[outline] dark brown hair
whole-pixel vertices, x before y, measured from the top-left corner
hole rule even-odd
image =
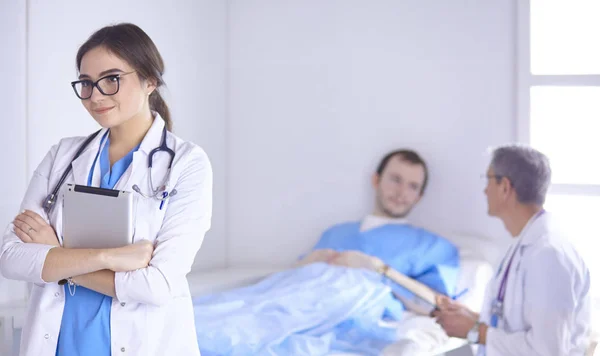
[[[150,96],[149,101],[150,109],[159,113],[165,122],[166,127],[170,132],[172,129],[172,122],[168,106],[157,89],[165,84],[162,78],[164,71],[164,65],[163,60],[157,48],[151,39],[142,29],[135,25],[128,23],[123,23],[102,28],[94,33],[90,37],[79,49],[77,53],[76,60],[77,70],[80,70],[81,62],[84,55],[89,51],[97,47],[102,46],[115,55],[124,60],[136,70],[140,80],[151,79],[155,79],[157,87]]]
[[[427,165],[420,155],[415,152],[416,151],[405,149],[401,149],[399,150],[393,151],[384,156],[378,166],[376,171],[377,175],[381,176],[390,159],[397,156],[403,160],[409,162],[413,164],[421,165],[424,170],[424,181],[421,190],[420,194],[423,195],[428,182],[429,175]]]

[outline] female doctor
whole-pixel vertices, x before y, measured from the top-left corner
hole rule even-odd
[[[85,137],[65,138],[52,148],[35,171],[22,203],[23,212],[16,217],[5,233],[0,253],[0,269],[4,277],[34,283],[22,336],[21,356],[199,355],[190,292],[186,277],[210,225],[212,209],[212,169],[208,158],[201,148],[172,134],[169,110],[157,90],[163,83],[164,63],[152,40],[137,25],[121,24],[103,28],[93,34],[79,49],[76,59],[79,78],[71,84],[77,96],[102,129],[85,147],[78,157],[74,157],[85,141]],[[136,195],[135,243],[126,247],[110,249],[68,249],[62,247],[62,192],[67,183],[131,191]],[[72,166],[51,207],[47,202],[50,194],[70,165]]]

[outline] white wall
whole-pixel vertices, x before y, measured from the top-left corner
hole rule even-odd
[[[372,208],[372,198],[369,178],[378,161],[387,151],[400,147],[410,147],[420,151],[430,165],[431,184],[422,203],[410,217],[415,222],[440,232],[458,232],[497,238],[508,237],[499,222],[487,217],[481,176],[487,166],[486,147],[515,139],[514,114],[514,0],[488,1],[368,1],[350,0],[320,1],[294,1],[238,0],[230,3],[230,95],[228,181],[229,260],[239,264],[285,264],[315,244],[322,230],[333,223],[360,218]]]
[[[3,167],[0,188],[0,231],[3,231],[8,224],[16,215],[24,192],[27,172],[25,156],[26,148],[25,140],[26,122],[26,87],[24,79],[26,74],[25,60],[26,56],[26,38],[25,34],[26,20],[26,10],[25,3],[20,1],[5,1],[0,6],[0,77],[2,81],[0,88],[0,106],[2,110],[0,117],[0,123],[3,133],[0,142],[0,163]],[[0,276],[0,304],[10,299],[19,299],[24,297],[25,289],[24,284],[6,280]]]

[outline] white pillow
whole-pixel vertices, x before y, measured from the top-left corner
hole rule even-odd
[[[510,239],[493,238],[464,234],[453,233],[446,235],[448,240],[458,247],[461,258],[475,259],[479,259],[489,262],[493,267],[497,264],[507,251],[511,241]]]
[[[494,273],[492,265],[488,262],[479,258],[471,258],[464,256],[466,257],[461,257],[460,266],[459,279],[457,285],[457,294],[467,289],[467,292],[458,297],[457,300],[467,306],[472,310],[478,312],[481,310],[483,303],[487,286]]]

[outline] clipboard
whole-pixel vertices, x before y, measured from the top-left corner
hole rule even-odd
[[[438,306],[437,305],[436,296],[440,294],[429,287],[391,268],[387,268],[387,269],[384,273],[384,275],[405,288],[434,307]]]

